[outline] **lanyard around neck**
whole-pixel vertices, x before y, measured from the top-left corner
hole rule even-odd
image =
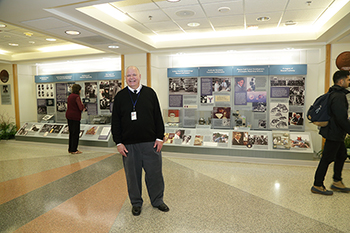
[[[135,111],[135,107],[139,97],[141,90],[138,92],[137,97],[135,103],[133,100],[131,93],[132,92],[128,89],[129,94],[131,99],[131,101],[133,105],[133,111]]]

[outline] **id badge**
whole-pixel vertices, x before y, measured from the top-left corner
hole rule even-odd
[[[136,111],[132,112],[131,113],[131,120],[137,120],[137,118]]]

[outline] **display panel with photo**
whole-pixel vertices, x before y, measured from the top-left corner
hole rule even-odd
[[[248,138],[249,133],[247,132],[238,132],[234,131],[233,133],[232,131],[232,145],[247,145],[248,143],[248,142],[249,136]]]
[[[195,135],[194,142],[194,146],[202,146],[203,144],[203,135]]]
[[[95,135],[96,134],[99,127],[97,126],[92,126],[86,131],[86,135]]]
[[[271,102],[270,105],[270,128],[274,128],[279,129],[288,128],[288,114],[289,110],[288,107],[289,107],[287,103],[283,102]]]
[[[289,132],[272,132],[273,149],[290,149],[290,136]]]
[[[212,142],[221,143],[228,143],[228,139],[229,137],[228,133],[216,132],[215,131],[212,135]]]
[[[164,136],[164,143],[167,144],[172,144],[175,136],[175,133],[165,133]]]
[[[231,79],[229,78],[214,78],[212,79],[213,85],[212,83],[213,91],[214,92],[230,92],[231,90]]]
[[[292,149],[307,149],[311,148],[310,138],[308,134],[298,133],[290,133],[290,145]]]

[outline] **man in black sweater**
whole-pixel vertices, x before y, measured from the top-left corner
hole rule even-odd
[[[169,211],[168,206],[163,202],[164,186],[164,182],[162,172],[162,161],[161,150],[163,145],[164,131],[164,124],[157,96],[153,89],[140,84],[141,75],[137,67],[131,66],[126,69],[126,81],[128,86],[115,95],[112,116],[112,129],[113,139],[117,146],[118,152],[123,155],[123,161],[127,182],[129,196],[132,206],[132,212],[135,216],[140,215],[143,202],[142,195],[142,184],[141,180],[142,174],[142,167],[145,171],[145,179],[151,203],[153,207],[165,212]]]
[[[347,158],[347,150],[345,146],[344,141],[346,134],[350,134],[350,122],[348,119],[348,102],[346,96],[346,94],[350,93],[346,88],[348,88],[350,83],[349,71],[342,71],[334,72],[333,79],[334,85],[328,90],[331,94],[328,100],[328,112],[331,117],[327,126],[321,128],[319,133],[326,139],[321,159],[315,173],[314,184],[311,189],[311,192],[318,194],[328,195],[332,195],[333,191],[326,189],[323,183],[330,163],[334,161],[334,168],[333,183],[330,188],[335,191],[346,192],[346,193],[350,192],[350,188],[345,187],[342,181],[342,172],[345,161]]]

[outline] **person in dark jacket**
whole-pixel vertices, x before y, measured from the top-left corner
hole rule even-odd
[[[84,106],[81,100],[80,96],[81,90],[81,86],[78,84],[74,84],[72,87],[72,92],[69,96],[67,101],[68,107],[67,105],[66,117],[68,122],[69,134],[69,145],[68,152],[72,154],[81,154],[82,152],[77,149],[78,147],[80,130],[80,126],[81,114],[84,109]]]
[[[346,193],[350,192],[350,188],[345,187],[342,181],[342,172],[345,161],[347,157],[347,150],[345,146],[344,141],[346,134],[350,134],[350,122],[348,118],[348,102],[346,96],[346,94],[350,93],[346,88],[348,88],[350,83],[349,71],[340,70],[334,73],[333,78],[334,85],[329,88],[330,96],[328,102],[328,112],[331,117],[327,126],[321,127],[319,134],[326,139],[322,155],[314,177],[314,184],[311,189],[311,192],[318,194],[328,195],[332,195],[334,191],[346,192]],[[326,189],[323,183],[329,164],[333,162],[334,160],[334,168],[333,183],[331,186],[332,191]]]
[[[164,124],[158,99],[155,91],[151,88],[140,84],[141,75],[137,67],[131,66],[126,69],[126,81],[128,86],[117,93],[114,100],[111,129],[114,141],[117,145],[117,150],[123,157],[123,161],[127,182],[129,197],[132,207],[132,214],[136,216],[140,215],[143,202],[142,195],[142,184],[141,180],[143,167],[145,173],[145,177],[148,193],[152,206],[164,212],[169,211],[169,207],[163,202],[164,186],[164,182],[162,172],[162,161],[161,150],[163,145],[164,135]]]

